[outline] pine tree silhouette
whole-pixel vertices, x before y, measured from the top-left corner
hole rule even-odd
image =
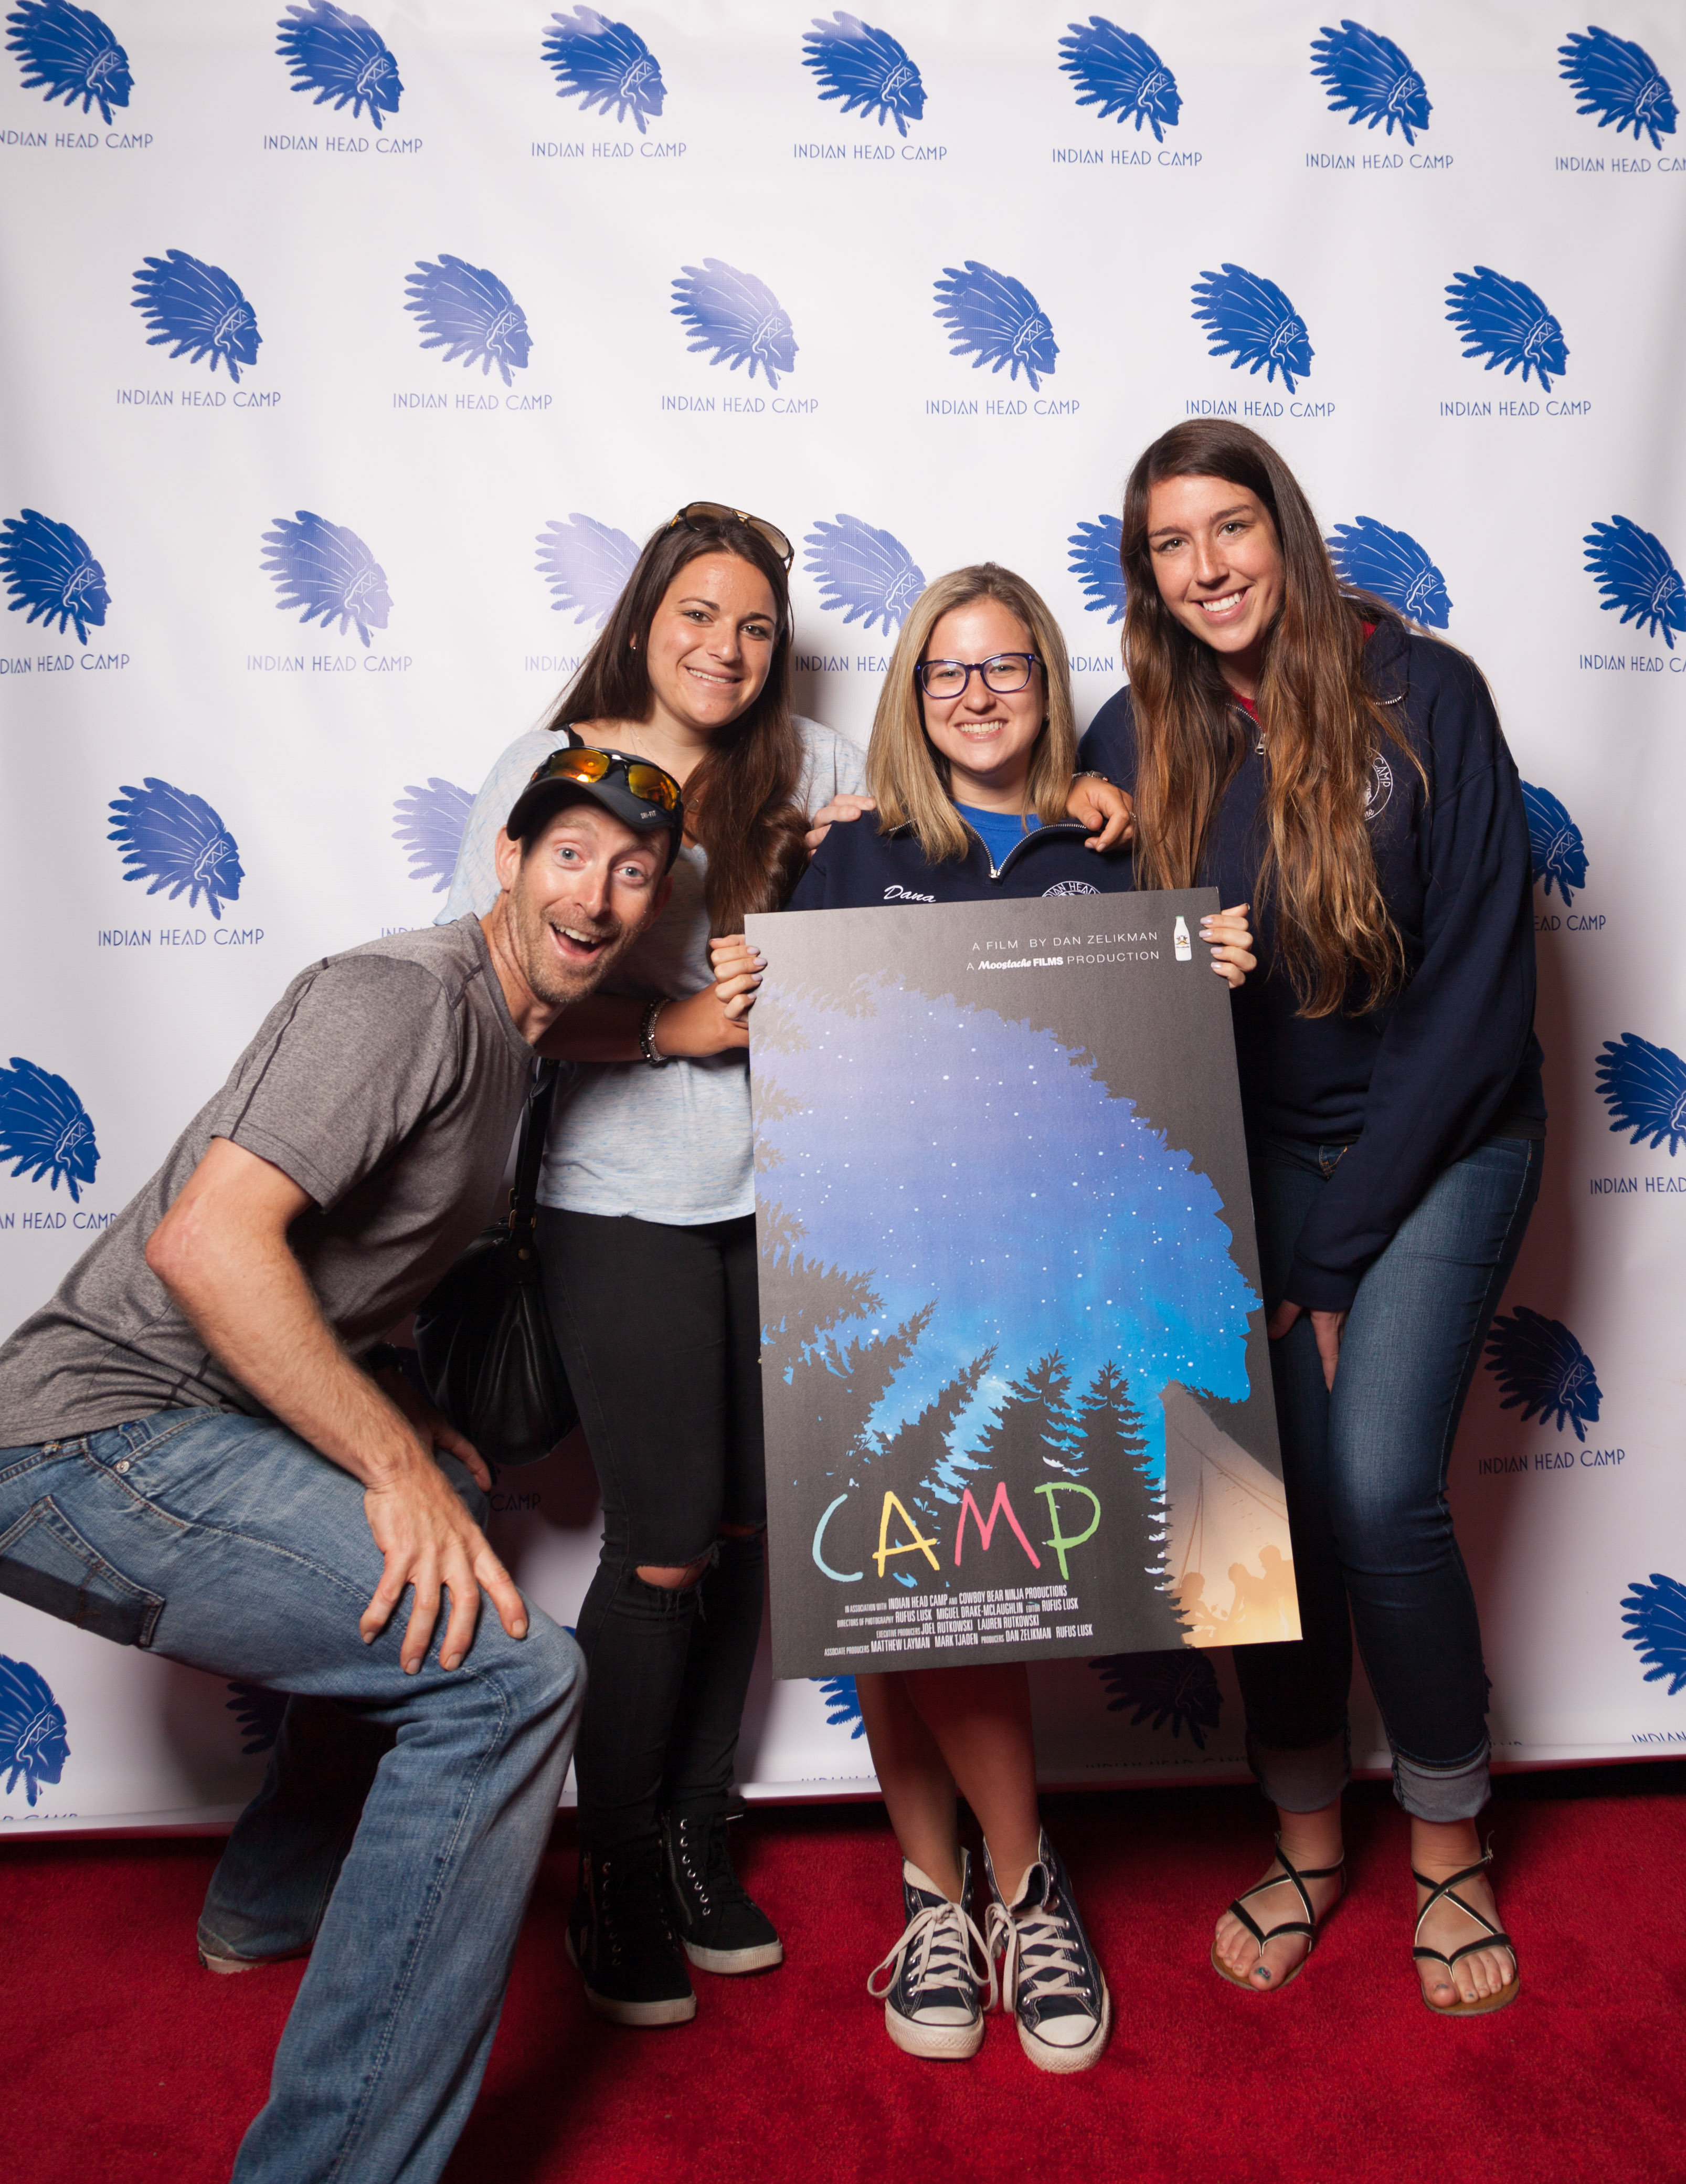
[[[1069,1375],[1057,1351],[1041,1358],[1010,1385],[1006,1399],[977,1446],[977,1468],[1006,1473],[1022,1478],[1043,1468],[1068,1477],[1073,1474],[1077,1422],[1069,1403]]]
[[[1127,1378],[1109,1361],[1097,1372],[1076,1409],[1077,1454],[1071,1469],[1103,1496],[1110,1512],[1116,1507],[1139,1544],[1140,1565],[1154,1586],[1142,1596],[1138,1650],[1167,1648],[1183,1643],[1182,1626],[1170,1591],[1170,1576],[1166,1559],[1168,1527],[1163,1487],[1145,1463],[1146,1438],[1140,1413],[1131,1397]]]
[[[1131,1521],[1141,1542],[1143,1568],[1161,1585],[1168,1580],[1165,1561],[1166,1527],[1163,1490],[1145,1464],[1146,1438],[1140,1414],[1131,1398],[1127,1378],[1110,1362],[1099,1370],[1076,1409],[1079,1456],[1073,1468],[1077,1475],[1100,1479],[1128,1490]]]
[[[892,1435],[875,1436],[867,1461],[889,1481],[908,1480],[901,1497],[933,1523],[940,1520],[942,1502],[954,1503],[965,1476],[980,1468],[975,1457],[950,1454],[947,1439],[956,1420],[971,1401],[995,1354],[993,1347],[982,1353],[943,1385],[932,1402]]]
[[[856,1321],[870,1321],[882,1312],[882,1300],[872,1288],[871,1274],[849,1273],[806,1257],[787,1246],[782,1252],[763,1252],[763,1265],[784,1261],[780,1292],[785,1308],[776,1327],[763,1326],[761,1364],[764,1378],[777,1374],[788,1380],[799,1363],[805,1361],[827,1330]]]
[[[791,1365],[789,1379],[795,1415],[815,1420],[818,1444],[837,1452],[831,1470],[838,1472],[861,1450],[871,1414],[893,1378],[912,1354],[937,1308],[934,1301],[921,1307],[892,1333],[843,1343],[827,1334],[802,1352]]]

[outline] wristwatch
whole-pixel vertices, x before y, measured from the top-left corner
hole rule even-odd
[[[639,1025],[638,1041],[643,1060],[650,1067],[657,1068],[665,1067],[672,1057],[661,1055],[654,1045],[654,1032],[657,1018],[671,997],[659,997],[648,1003]]]

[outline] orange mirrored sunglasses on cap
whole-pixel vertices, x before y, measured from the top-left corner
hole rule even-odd
[[[679,783],[671,775],[649,761],[589,746],[574,746],[554,752],[533,774],[528,788],[552,780],[570,780],[586,786],[601,783],[619,772],[633,795],[656,805],[671,815],[682,811],[682,794]]]

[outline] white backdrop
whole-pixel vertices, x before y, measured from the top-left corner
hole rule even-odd
[[[992,554],[1031,577],[1063,618],[1085,720],[1121,679],[1103,533],[1133,454],[1174,419],[1233,406],[1283,448],[1354,570],[1472,652],[1489,674],[1537,814],[1542,1031],[1552,1118],[1545,1191],[1507,1302],[1503,1357],[1477,1373],[1452,1474],[1460,1529],[1482,1601],[1501,1760],[1628,1756],[1686,1743],[1686,1502],[1680,1461],[1686,1024],[1670,855],[1686,777],[1686,506],[1678,421],[1686,326],[1686,150],[1668,82],[1686,86],[1686,23],[1675,0],[1600,0],[1603,29],[1533,0],[1379,0],[1359,24],[1292,0],[1116,1],[1110,20],[1033,0],[888,0],[877,32],[767,0],[629,0],[626,22],[519,0],[336,9],[245,0],[22,0],[0,62],[8,400],[0,416],[4,991],[0,1010],[0,1323],[14,1324],[134,1191],[303,961],[433,916],[461,800],[578,660],[634,542],[687,499],[713,496],[768,515],[804,543],[796,575],[802,710],[863,738],[898,609],[919,577]],[[264,1719],[220,1684],[0,1602],[0,1825],[47,1830],[225,1819],[252,1790]],[[1241,1731],[1227,1656],[1037,1672],[1044,1770],[1060,1781],[1234,1775]],[[589,1468],[578,1447],[501,1482],[498,1538],[537,1598],[571,1623],[598,1536]],[[743,1752],[752,1794],[869,1789],[849,1694],[762,1676]],[[1361,1692],[1358,1743],[1371,1765],[1387,1755]]]

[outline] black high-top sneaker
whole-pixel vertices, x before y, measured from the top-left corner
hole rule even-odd
[[[986,2011],[996,2002],[996,1983],[991,1953],[968,1913],[971,1880],[969,1853],[961,1851],[961,1900],[951,1903],[922,1870],[906,1860],[902,1867],[905,1930],[896,1946],[868,1978],[868,1992],[884,2002],[886,2027],[893,2043],[908,2053],[934,2059],[965,2059],[976,2053],[984,2039]],[[977,1964],[986,1966],[988,1997],[981,1997]],[[874,1983],[887,1974],[883,1986]]]
[[[726,1836],[728,1825],[743,1815],[741,1810],[724,1815],[665,1814],[660,1824],[671,1924],[687,1958],[699,1968],[718,1974],[743,1974],[777,1966],[783,1962],[782,1943],[771,1921],[748,1895],[735,1871]]]
[[[668,1914],[659,1842],[654,1839],[620,1848],[581,1847],[579,1884],[565,1937],[568,1958],[582,1973],[588,2003],[598,2014],[614,2023],[640,2028],[687,2023],[696,2014],[697,2003]]]
[[[1110,2035],[1110,1996],[1072,1899],[1067,1878],[1043,1831],[1039,1837],[1039,1858],[1025,1876],[1018,1895],[1010,1905],[1004,1903],[986,1846],[985,1858],[993,1898],[988,1924],[990,1953],[1001,1953],[1001,2006],[1015,2014],[1021,2046],[1037,2067],[1056,2073],[1083,2070],[1099,2060]]]

